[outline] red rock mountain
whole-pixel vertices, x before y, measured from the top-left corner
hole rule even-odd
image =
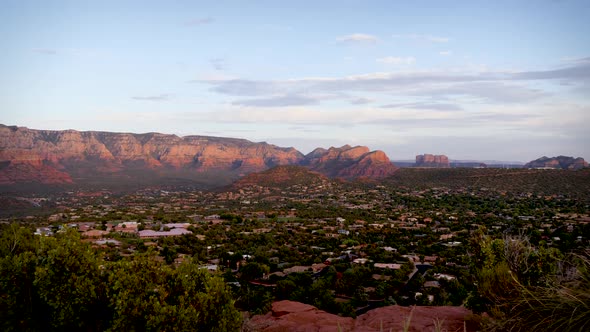
[[[223,185],[245,174],[262,171],[278,165],[306,165],[310,168],[331,177],[353,178],[358,177],[382,177],[390,174],[396,169],[382,151],[370,152],[367,147],[317,149],[307,156],[293,148],[284,148],[265,143],[256,143],[241,139],[200,136],[180,136],[155,133],[138,134],[67,130],[62,131],[36,130],[21,127],[0,125],[0,185],[24,183],[60,184],[93,182],[106,185],[110,181],[120,184],[130,180],[142,185],[146,181],[194,180],[214,185]]]
[[[132,170],[165,171],[175,173],[192,174],[218,172],[237,175],[263,170],[278,165],[296,164],[303,159],[303,155],[294,148],[283,148],[265,143],[255,143],[240,139],[199,136],[189,136],[181,137],[156,133],[138,134],[66,130],[62,131],[36,130],[20,127],[0,126],[0,183],[14,183],[28,180],[44,183],[70,182],[99,174],[119,173]]]
[[[369,151],[368,147],[360,146],[353,147],[346,145],[339,148],[332,147],[328,149],[318,148],[306,155],[302,163],[306,167],[331,177],[337,177],[350,179],[359,177],[380,178],[392,175],[397,169],[384,152],[380,151]]]
[[[588,163],[581,157],[577,158],[565,156],[561,156],[549,158],[545,156],[530,162],[524,165],[524,168],[543,168],[566,169],[575,170],[583,168],[588,167]]]
[[[445,168],[450,168],[449,158],[445,155],[440,155],[425,154],[421,155],[417,155],[416,160],[415,167],[424,167]]]

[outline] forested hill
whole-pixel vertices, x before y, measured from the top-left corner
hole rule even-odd
[[[466,168],[454,169],[425,169],[401,168],[394,175],[384,180],[384,184],[421,189],[437,187],[444,187],[456,189],[466,188],[464,189],[486,190],[502,192],[509,192],[514,194],[555,195],[560,195],[568,197],[590,200],[590,168],[576,171],[552,170],[508,169],[470,169]]]

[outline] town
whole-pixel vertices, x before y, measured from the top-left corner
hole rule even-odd
[[[286,299],[310,304],[332,313],[354,317],[372,308],[389,305],[466,305],[477,309],[479,299],[473,269],[474,250],[483,235],[492,239],[525,238],[532,247],[552,249],[565,254],[590,247],[590,219],[587,201],[571,198],[564,194],[544,195],[527,192],[506,192],[480,188],[409,188],[380,183],[342,182],[308,174],[299,181],[272,182],[272,184],[241,182],[216,191],[203,191],[151,188],[121,194],[105,191],[74,191],[46,196],[22,198],[40,205],[51,206],[51,213],[3,219],[4,223],[21,222],[39,237],[51,237],[75,229],[83,241],[89,243],[108,261],[130,260],[137,254],[147,253],[155,260],[174,267],[189,259],[201,267],[223,278],[234,294],[236,307],[251,314],[266,314],[273,301]]]

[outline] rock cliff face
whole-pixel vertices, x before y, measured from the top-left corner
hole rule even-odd
[[[373,178],[382,178],[393,174],[397,169],[383,151],[370,151],[367,147],[361,146],[353,147],[346,145],[339,148],[332,147],[326,150],[319,148],[306,155],[301,164],[313,170],[331,177],[350,178],[364,177]]]
[[[272,304],[272,311],[265,315],[254,316],[251,320],[245,323],[246,330],[269,332],[278,331],[358,331],[368,332],[391,331],[404,331],[404,323],[410,318],[408,331],[432,331],[437,329],[435,323],[439,322],[443,326],[439,326],[441,331],[477,331],[479,327],[468,319],[473,316],[471,311],[463,307],[440,306],[442,307],[422,306],[410,307],[392,306],[384,307],[371,310],[355,319],[331,314],[306,304],[290,301],[279,301]]]
[[[450,168],[449,158],[445,155],[440,155],[425,154],[421,155],[417,155],[416,160],[415,167],[424,167],[445,168]]]
[[[155,179],[206,179],[214,185],[222,185],[245,174],[262,171],[280,165],[304,165],[327,176],[348,178],[363,177],[382,177],[390,174],[396,169],[382,151],[370,152],[367,147],[350,147],[319,149],[305,156],[294,148],[284,148],[265,143],[256,143],[241,139],[200,136],[179,136],[154,133],[140,134],[66,130],[62,131],[36,130],[21,127],[0,125],[0,186],[27,182],[49,184],[81,183],[94,179],[96,183],[103,183],[107,180],[121,182],[133,180],[137,183]]]
[[[255,143],[241,139],[194,136],[181,137],[154,133],[141,134],[96,132],[32,130],[27,128],[0,126],[0,182],[5,183],[14,183],[28,180],[49,183],[71,182],[74,177],[79,179],[99,173],[106,174],[135,169],[181,171],[185,173],[213,172],[225,172],[235,174],[242,174],[263,170],[278,165],[296,164],[303,159],[303,155],[293,148],[283,148],[265,143]]]
[[[565,156],[561,156],[549,158],[545,156],[530,162],[524,165],[524,168],[545,168],[564,169],[575,170],[583,168],[588,167],[588,163],[582,158],[577,158]]]

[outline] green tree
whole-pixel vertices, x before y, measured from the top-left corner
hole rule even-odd
[[[208,272],[190,261],[182,263],[177,270],[156,261],[150,255],[146,255],[129,262],[120,262],[113,269],[110,280],[112,284],[111,304],[115,309],[112,330],[156,331],[173,328],[180,331],[194,330],[195,327],[208,331],[230,331],[239,329],[241,316],[234,306],[230,291],[221,277],[215,276],[210,276]]]
[[[246,281],[250,281],[261,278],[270,271],[270,268],[266,265],[256,262],[251,262],[240,268],[241,279]]]
[[[100,269],[101,262],[88,244],[81,242],[77,230],[69,229],[63,234],[59,234],[55,237],[45,237],[41,238],[38,254],[38,263],[35,273],[35,279],[34,284],[41,298],[50,308],[50,318],[53,326],[57,329],[86,329],[99,330],[103,328],[109,315],[106,278]]]

